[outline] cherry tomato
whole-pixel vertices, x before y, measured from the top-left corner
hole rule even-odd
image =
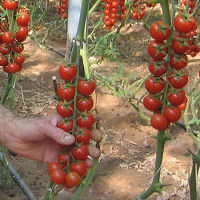
[[[2,44],[0,46],[0,51],[2,55],[6,55],[10,54],[11,50],[11,46],[10,45]]]
[[[156,80],[152,77],[149,77],[145,82],[145,86],[146,90],[152,94],[155,94],[161,92],[165,87],[165,82],[163,78],[158,79],[160,80]]]
[[[149,30],[151,37],[158,41],[163,41],[167,39],[168,37],[169,39],[170,33],[169,25],[165,24],[161,21],[156,21],[158,22],[155,22],[151,25]]]
[[[25,41],[28,35],[28,31],[27,27],[21,27],[23,26],[19,27],[18,31],[16,32],[15,37],[17,41],[21,42]]]
[[[29,9],[24,7],[22,7],[18,9],[18,12],[21,14],[25,14],[23,13],[28,14],[29,14]]]
[[[168,51],[168,49],[169,48],[165,47],[162,46],[167,45],[163,42],[151,41],[149,44],[147,49],[148,53],[153,59],[161,61],[159,60],[163,60],[163,58],[167,55]]]
[[[155,111],[154,112],[158,110],[160,108],[161,104],[161,103],[160,99],[152,97],[151,95],[146,95],[143,100],[143,104],[145,108],[151,111]]]
[[[65,172],[61,169],[56,169],[52,171],[51,172],[50,174],[51,180],[54,184],[63,184],[61,185],[65,184]]]
[[[163,112],[163,114],[169,122],[174,122],[174,123],[180,119],[181,117],[181,110],[177,107],[166,107]]]
[[[21,13],[19,17],[17,18],[17,22],[18,26],[22,26],[27,27],[29,22],[30,16],[29,18],[29,14],[25,13]]]
[[[57,160],[61,165],[67,166],[68,162],[71,162],[72,160],[72,158],[70,158],[69,152],[66,152],[66,153],[58,155]]]
[[[77,173],[81,176],[85,176],[87,172],[87,166],[85,162],[84,161],[80,161],[80,162],[73,164],[71,164],[70,169],[72,172],[76,172]]]
[[[14,42],[13,46],[13,50],[17,53],[21,53],[24,49],[24,47],[22,43],[18,42]]]
[[[3,43],[8,45],[12,43],[13,41],[12,36],[12,32],[8,31],[9,32],[4,32],[3,36],[2,34],[2,39]]]
[[[9,10],[13,10],[17,9],[18,3],[17,1],[9,0],[5,0],[2,6],[4,7],[2,8]]]
[[[188,59],[186,55],[182,55],[177,57],[173,55],[170,57],[170,65],[171,67],[176,69],[178,71],[186,67],[188,63]]]
[[[176,76],[174,72],[170,72],[172,73],[169,73],[169,77],[168,79],[170,83],[172,86],[173,87],[177,89],[181,89],[182,88],[187,84],[188,80],[188,75],[180,75]]]
[[[63,123],[62,120],[58,120],[57,125],[57,127],[62,129],[67,132],[71,132],[73,129],[73,120],[68,120],[67,122]]]
[[[61,65],[58,70],[58,71],[60,78],[66,81],[70,81],[74,79],[76,75],[76,66],[68,66],[70,67],[62,65]]]
[[[7,72],[13,74],[19,71],[20,69],[19,65],[16,63],[10,63],[6,66],[5,67]]]
[[[77,122],[77,124],[81,127],[93,128],[92,127],[95,121],[94,117],[91,113],[87,112],[85,116],[82,116],[78,115]]]
[[[8,63],[8,58],[6,56],[0,55],[0,66],[6,66]]]
[[[183,54],[190,48],[184,44],[185,41],[181,39],[181,36],[180,35],[176,35],[172,41],[172,48],[175,53],[179,54]]]
[[[71,188],[76,186],[80,183],[81,179],[79,174],[75,172],[70,172],[66,174],[65,181],[65,187],[67,188]]]
[[[187,97],[185,97],[184,102],[182,104],[178,105],[178,108],[181,110],[185,110],[185,109],[187,105],[187,101],[188,101]]]
[[[89,152],[87,146],[85,144],[81,144],[83,145],[80,145],[80,147],[76,147],[72,148],[72,153],[73,157],[77,160],[86,160],[88,155],[89,155]]]
[[[62,165],[59,164],[55,162],[52,162],[48,164],[48,169],[47,170],[50,175],[51,173],[51,172],[58,169],[62,169]]]
[[[196,22],[195,21],[194,17],[189,17],[191,18],[187,19],[182,15],[179,15],[179,13],[175,18],[174,22],[174,26],[176,30],[177,31],[181,33],[187,33],[195,29]]]
[[[67,117],[71,117],[73,114],[73,110],[74,106],[75,105],[71,104],[67,106],[64,105],[64,101],[60,101],[58,105],[57,103],[56,109],[58,114],[63,118]]]
[[[18,64],[18,65],[22,65],[24,63],[25,59],[24,55],[23,54],[19,54],[21,55],[14,56],[14,62]]]
[[[80,94],[84,96],[88,96],[91,95],[95,88],[95,83],[92,81],[88,81],[80,80],[79,79],[77,88],[79,93]]]
[[[91,133],[89,129],[85,128],[83,129],[82,129],[78,131],[75,132],[74,136],[76,140],[77,143],[81,143],[88,144],[90,141],[91,137]]]
[[[170,103],[175,106],[177,106],[183,103],[186,97],[184,92],[182,91],[176,91],[178,92],[170,93],[168,94],[167,98]]]
[[[84,98],[78,97],[77,100],[77,104],[76,102],[77,109],[81,111],[82,112],[91,110],[93,106],[93,102],[94,104],[92,97],[82,97]]]
[[[75,87],[71,86],[73,87],[68,86],[64,87],[66,86],[63,84],[62,84],[58,86],[57,89],[57,93],[59,97],[60,98],[64,100],[65,99],[66,101],[70,101],[74,98],[75,92]]]
[[[170,123],[168,121],[162,114],[157,113],[153,115],[151,119],[151,123],[152,127],[160,131],[164,131],[165,130],[169,127]]]
[[[157,77],[161,76],[165,74],[167,70],[167,63],[165,63],[159,64],[161,63],[154,61],[156,60],[152,60],[149,64],[148,68],[151,73],[152,74]]]

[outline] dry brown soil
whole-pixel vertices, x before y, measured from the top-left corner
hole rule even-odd
[[[141,120],[138,116],[136,111],[126,102],[110,94],[102,88],[99,88],[101,92],[97,94],[97,101],[96,106],[99,112],[100,122],[100,128],[103,133],[103,139],[100,145],[102,153],[99,164],[92,186],[86,190],[80,199],[83,200],[132,200],[149,186],[152,180],[155,159],[156,141],[151,137],[156,135],[156,131],[148,124]],[[27,58],[23,71],[18,76],[18,82],[16,88],[15,102],[14,109],[17,114],[23,117],[47,115],[54,115],[56,102],[53,97],[54,93],[51,77],[53,75],[57,75],[58,66],[62,62],[62,58],[51,51],[41,49],[32,41],[28,40],[25,44],[25,54]],[[162,168],[162,183],[166,185],[161,194],[152,196],[149,200],[189,200],[188,185],[188,178],[191,167],[191,158],[184,156],[188,148],[193,149],[193,143],[189,136],[180,128],[176,126],[172,126],[168,134],[172,140],[167,141],[164,156]],[[132,23],[122,29],[122,34],[121,39],[117,41],[120,52],[120,62],[125,65],[127,73],[137,71],[141,77],[147,73],[147,64],[149,59],[146,51],[146,47],[150,38],[146,30],[139,24]],[[34,194],[38,199],[43,196],[47,186],[48,178],[45,164],[40,163],[18,156],[8,155],[9,161],[27,184]],[[0,200],[23,200],[27,199],[19,189],[14,182],[10,185],[0,184]],[[100,65],[94,65],[93,68],[99,72],[104,74],[113,72],[118,64],[105,62]],[[51,40],[50,44],[60,51],[64,53],[65,44],[64,40]],[[198,63],[191,64],[194,70],[190,71],[191,76],[189,85],[192,85],[193,78],[197,77]],[[0,90],[2,93],[6,79],[5,73],[1,69],[0,74],[1,83]],[[58,200],[67,199],[64,191],[58,198]]]

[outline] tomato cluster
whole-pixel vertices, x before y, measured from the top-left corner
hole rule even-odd
[[[103,4],[105,1],[104,10],[104,23],[108,31],[109,30],[110,30],[112,26],[116,23],[117,19],[117,18],[121,20],[124,19],[126,13],[125,0],[102,0]]]
[[[60,0],[60,5],[57,6],[58,14],[60,15],[61,19],[67,19],[68,15],[67,17],[67,6],[68,0],[62,0],[61,2]]]
[[[18,1],[9,0],[5,0],[2,4],[2,6],[7,12],[7,10],[13,12],[13,14],[17,13],[16,14],[12,20],[14,21],[10,22],[7,17],[6,15],[2,20],[0,24],[0,34],[1,32],[0,39],[0,66],[3,66],[3,70],[8,73],[13,74],[19,72],[23,68],[23,64],[25,60],[25,59],[24,55],[20,52],[22,52],[24,48],[23,43],[26,39],[28,35],[29,13],[28,9],[22,8],[18,8]]]
[[[95,89],[95,83],[90,80],[85,80],[78,77],[77,67],[74,65],[60,65],[58,72],[60,77],[64,82],[57,87],[57,93],[60,100],[56,107],[58,115],[62,118],[57,122],[57,127],[62,129],[67,132],[72,134],[75,138],[75,142],[72,146],[64,148],[62,152],[58,157],[56,163],[50,163],[48,166],[48,172],[54,184],[60,184],[67,188],[70,188],[76,186],[81,182],[81,178],[85,176],[87,172],[88,167],[92,167],[87,164],[87,163],[92,161],[88,157],[89,153],[87,145],[91,142],[91,129],[94,125],[95,119],[91,111],[93,104],[93,100],[91,95]]]
[[[154,7],[157,5],[155,4],[148,3],[148,1],[144,3],[143,1],[139,0],[133,0],[132,8],[133,6],[131,17],[132,15],[132,18],[139,20],[140,20],[146,15],[145,8],[148,7]],[[145,5],[146,3],[146,7]]]
[[[183,87],[187,84],[188,80],[188,76],[184,69],[187,66],[188,60],[186,53],[188,46],[184,44],[185,41],[181,42],[182,33],[179,32],[182,27],[177,26],[177,23],[174,27],[178,34],[175,34],[172,40],[172,49],[173,51],[170,57],[169,62],[167,61],[168,53],[168,46],[166,40],[168,40],[170,36],[171,32],[170,27],[162,21],[157,21],[151,25],[149,31],[151,36],[154,40],[151,41],[148,46],[148,53],[152,58],[151,62],[150,62],[148,67],[151,75],[145,82],[145,88],[149,93],[144,97],[143,102],[144,107],[154,113],[151,119],[151,125],[156,129],[161,131],[165,130],[169,127],[170,123],[175,123],[180,119],[181,115],[181,110],[185,109],[186,104],[187,100]],[[189,32],[193,30],[196,25],[195,20],[193,24],[190,29],[189,27],[187,32],[186,32],[184,28],[185,35]],[[179,17],[178,14],[175,18],[175,22],[177,22],[177,16]],[[193,21],[188,21],[191,23]]]

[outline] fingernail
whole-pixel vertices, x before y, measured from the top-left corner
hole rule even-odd
[[[73,136],[69,134],[67,135],[65,135],[63,141],[64,143],[69,145],[73,144],[75,140],[74,136]]]

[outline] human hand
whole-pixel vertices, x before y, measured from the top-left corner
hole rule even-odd
[[[56,161],[58,155],[63,147],[72,145],[74,142],[74,137],[70,134],[56,127],[57,121],[58,119],[55,117],[30,118],[28,119],[15,117],[12,122],[12,124],[10,123],[8,127],[5,127],[3,137],[1,136],[2,143],[6,146],[12,151],[22,156],[27,157],[34,160],[45,162],[52,162]],[[88,147],[90,155],[94,158],[99,157],[100,153],[100,150],[90,144]],[[92,132],[92,138],[96,140],[96,141],[100,141],[101,137],[101,133],[97,130],[95,128]]]

